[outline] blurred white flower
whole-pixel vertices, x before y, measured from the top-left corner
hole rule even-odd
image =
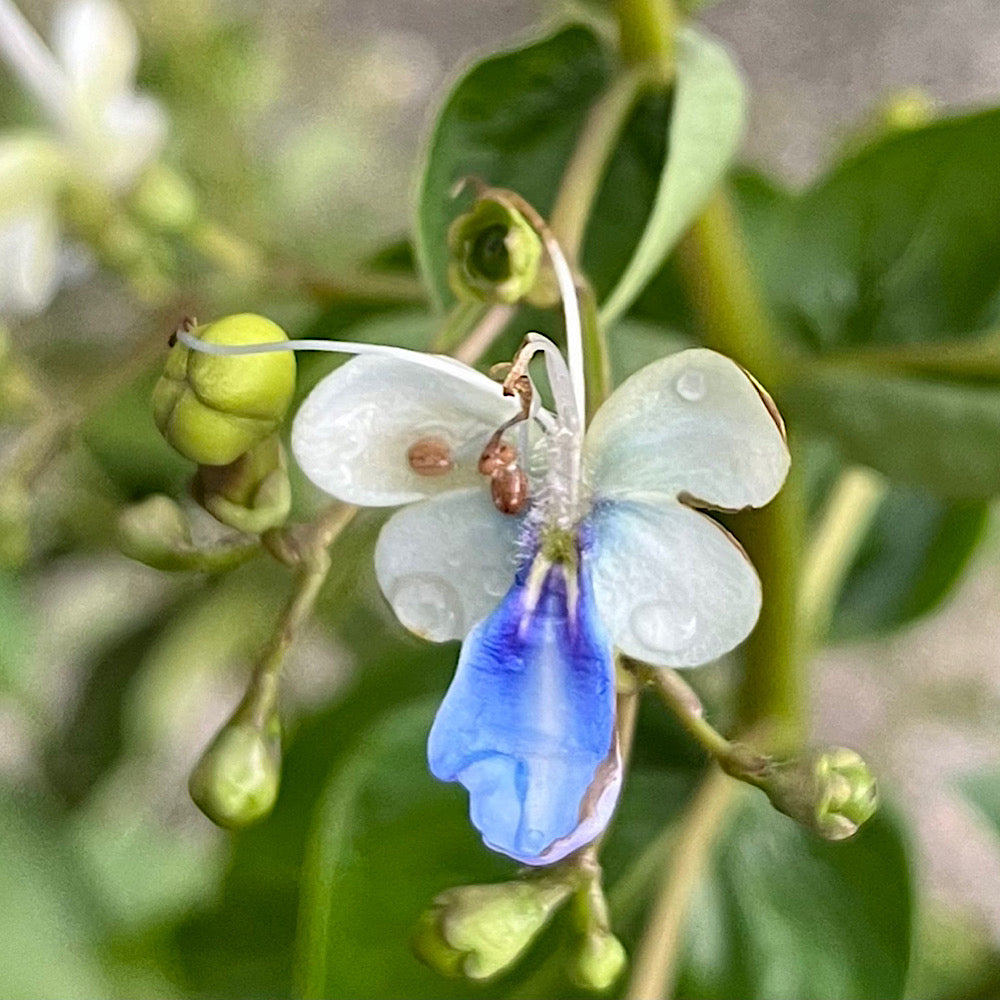
[[[0,315],[30,315],[46,308],[65,273],[65,260],[58,222],[57,197],[67,180],[94,185],[115,196],[130,189],[144,169],[163,147],[167,122],[163,109],[152,97],[135,91],[135,76],[139,55],[138,39],[131,21],[115,0],[70,0],[57,9],[49,48],[10,0],[0,0],[0,56],[49,121],[46,129],[0,133]]]

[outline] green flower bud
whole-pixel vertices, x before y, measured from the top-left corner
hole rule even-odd
[[[262,728],[242,719],[238,712],[221,730],[207,749],[190,775],[189,790],[192,800],[211,821],[222,827],[233,829],[248,826],[266,817],[274,806],[279,791],[281,763],[280,724],[275,714]]]
[[[194,352],[178,342],[171,350],[164,373],[153,391],[154,420],[167,441],[180,453],[202,465],[228,465],[276,430],[290,405],[295,385],[295,361],[291,352],[226,357]],[[233,345],[276,342],[288,339],[280,327],[265,318],[250,314],[235,314],[198,329],[197,336],[209,343]]]
[[[198,217],[198,206],[196,196],[188,182],[178,173],[165,165],[157,163],[149,167],[142,175],[129,197],[130,206],[138,218],[155,230],[173,233],[182,233],[191,229]]]
[[[488,979],[501,973],[517,960],[547,923],[557,908],[568,897],[572,887],[555,879],[537,878],[530,880],[489,885],[456,887],[440,894],[419,920],[412,942],[414,951],[421,960],[444,975],[479,980]]]
[[[875,813],[877,806],[876,781],[864,760],[854,751],[843,747],[809,752],[788,762],[774,764],[759,782],[775,807],[828,840],[837,841],[851,837]]]
[[[449,282],[458,297],[489,302],[514,303],[526,297],[538,283],[543,253],[542,240],[522,214],[501,200],[485,198],[478,201],[470,212],[457,218],[448,230],[448,244],[450,253]]]
[[[617,938],[608,931],[595,930],[579,940],[577,950],[572,954],[568,967],[568,972],[572,981],[583,988],[595,990],[605,990],[611,987],[624,971],[628,960],[625,948]]]
[[[257,534],[285,523],[290,511],[292,497],[284,449],[277,435],[272,435],[251,448],[232,463],[222,466],[200,466],[193,487],[194,496],[200,504],[221,522],[246,533]]]
[[[171,570],[188,568],[187,555],[191,550],[192,542],[188,520],[177,503],[165,495],[155,494],[125,509],[119,516],[117,524],[117,539],[119,547],[126,556],[158,569]]]

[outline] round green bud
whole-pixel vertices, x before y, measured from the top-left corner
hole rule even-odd
[[[448,245],[450,254],[449,283],[458,297],[489,302],[514,303],[526,297],[538,283],[543,253],[542,239],[521,213],[501,200],[484,197],[476,203],[470,212],[457,218],[448,230]]]
[[[602,991],[611,987],[619,978],[627,965],[628,959],[625,949],[617,937],[607,931],[594,931],[585,935],[578,943],[578,947],[571,956],[568,968],[568,972],[572,981],[583,988]]]
[[[139,219],[158,231],[173,233],[182,233],[192,228],[198,217],[198,206],[195,193],[184,177],[172,169],[160,163],[155,163],[144,172],[129,197],[130,207]]]
[[[811,750],[789,761],[773,764],[758,782],[775,807],[826,839],[836,841],[851,837],[876,811],[878,802],[876,780],[863,759],[855,751],[844,748]]]
[[[284,449],[277,435],[271,435],[245,452],[234,462],[224,466],[200,466],[193,485],[194,498],[219,521],[242,532],[258,534],[281,525],[286,521],[291,508],[292,495]]]
[[[431,908],[422,915],[412,941],[414,951],[421,960],[444,975],[479,980],[492,978],[511,966],[529,946],[571,891],[571,886],[554,879],[537,878],[524,881],[478,886],[467,886],[450,889],[436,897]]]
[[[815,810],[816,829],[828,840],[841,840],[851,836],[874,815],[877,808],[877,784],[866,763],[856,752],[846,748],[837,748],[819,754],[815,763],[815,778],[818,792]]]
[[[233,829],[248,826],[266,817],[274,806],[279,791],[281,763],[280,733],[276,715],[264,731],[248,722],[240,720],[238,715],[225,725],[207,749],[190,775],[189,790],[192,800],[210,820],[221,827]]]
[[[165,369],[153,392],[154,419],[163,436],[181,454],[202,465],[228,465],[277,429],[291,402],[295,386],[295,359],[291,352],[225,357],[196,352],[177,342],[171,350]],[[268,319],[250,314],[237,314],[196,329],[195,334],[209,343],[235,346],[288,340],[283,330]]]

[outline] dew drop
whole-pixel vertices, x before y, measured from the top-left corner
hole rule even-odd
[[[704,398],[706,390],[705,378],[702,372],[692,369],[687,369],[678,376],[675,383],[676,392],[681,398],[689,402],[697,402]]]
[[[412,631],[435,641],[440,641],[460,635],[463,618],[463,606],[457,590],[442,577],[430,574],[410,574],[398,578],[391,587],[388,597],[401,623]]]
[[[669,654],[681,650],[695,634],[698,626],[697,616],[674,605],[663,602],[649,602],[638,605],[633,611],[630,618],[630,625],[637,639],[646,647],[657,652]]]

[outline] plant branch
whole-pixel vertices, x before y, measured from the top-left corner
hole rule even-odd
[[[635,953],[631,978],[625,993],[625,1000],[661,1000],[668,995],[676,975],[676,965],[684,922],[692,896],[701,878],[717,838],[723,828],[739,786],[714,766],[692,800],[671,843],[670,855],[643,934]]]
[[[663,81],[669,81],[673,72],[676,34],[679,23],[679,16],[673,0],[616,0],[616,11],[619,28],[619,48],[626,62],[633,65],[650,64],[658,67]]]
[[[805,520],[803,475],[794,460],[787,481],[775,500],[761,510],[743,512],[735,517],[736,531],[761,579],[764,600],[758,624],[745,645],[746,671],[740,694],[742,723],[748,727],[770,719],[770,730],[779,744],[799,741],[804,725],[803,649],[797,603],[800,571],[800,556]],[[723,192],[716,194],[679,247],[681,274],[699,316],[706,345],[727,354],[769,386],[780,386],[785,370],[771,321],[757,286],[733,210]]]
[[[829,496],[821,519],[804,556],[799,596],[799,611],[805,642],[811,646],[822,640],[829,630],[838,597],[860,547],[888,491],[888,485],[880,473],[855,465],[842,471]]]
[[[563,175],[550,218],[549,223],[571,263],[575,265],[582,245],[586,229],[605,171],[628,119],[641,93],[653,78],[647,66],[633,66],[622,71],[591,109]]]

